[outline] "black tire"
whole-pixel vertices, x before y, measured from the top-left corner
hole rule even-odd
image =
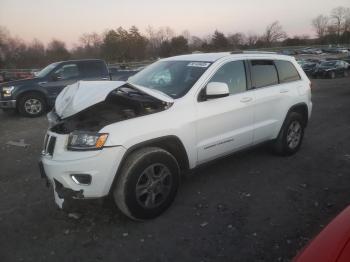
[[[173,155],[163,149],[154,147],[147,147],[133,152],[126,160],[122,167],[121,171],[118,175],[117,182],[114,187],[113,192],[113,197],[116,204],[121,211],[127,216],[135,220],[145,220],[155,218],[164,212],[172,203],[175,198],[180,182],[180,170],[177,162]],[[157,172],[167,174],[161,179],[161,174],[156,174]],[[150,177],[155,177],[155,179],[150,179]],[[138,186],[139,190],[135,190]]]
[[[18,110],[21,115],[27,117],[32,117],[32,118],[41,116],[42,115],[47,111],[47,107],[46,102],[43,96],[37,93],[27,93],[29,94],[25,94],[19,99]],[[30,108],[30,104],[34,104],[32,108]]]
[[[290,112],[286,118],[276,140],[274,140],[272,144],[272,148],[274,153],[282,156],[289,156],[295,154],[299,149],[302,143],[303,137],[304,136],[305,120],[301,114],[297,112]],[[293,137],[291,129],[297,128],[298,126],[300,129],[300,133],[295,131],[295,140],[292,142],[290,138]]]

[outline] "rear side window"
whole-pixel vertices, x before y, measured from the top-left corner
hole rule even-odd
[[[252,60],[251,62],[250,60],[251,66],[252,82],[252,86],[256,88],[265,87],[265,86],[274,85],[278,84],[278,76],[275,65],[274,64],[272,60]]]
[[[277,67],[280,83],[285,83],[300,80],[300,76],[299,76],[298,72],[295,67],[292,63],[288,61],[276,60],[275,63],[276,67]]]
[[[100,78],[108,76],[108,71],[105,65],[102,61],[86,61],[88,62],[83,62],[80,64],[84,77],[91,78]]]
[[[215,74],[210,81],[211,82],[222,82],[227,84],[231,95],[234,94],[240,93],[246,91],[247,84],[246,81],[246,76],[244,62],[242,61],[232,61],[224,65],[220,68],[218,70]]]

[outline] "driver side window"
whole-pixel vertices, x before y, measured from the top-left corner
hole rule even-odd
[[[78,68],[76,64],[68,64],[64,65],[54,72],[54,75],[58,77],[59,80],[64,80],[73,79],[79,77],[79,72]]]
[[[247,83],[244,62],[242,61],[233,61],[227,63],[222,66],[218,70],[211,79],[209,83],[212,82],[219,82],[226,83],[228,86],[230,94],[231,95],[243,92],[245,92],[247,88]]]

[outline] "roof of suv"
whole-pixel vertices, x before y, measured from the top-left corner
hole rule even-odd
[[[285,55],[278,54],[273,52],[248,51],[238,51],[236,52],[228,52],[206,53],[199,53],[184,55],[176,56],[163,59],[165,61],[172,61],[176,60],[181,61],[191,61],[210,62],[214,62],[224,57],[230,56],[239,56],[250,57],[248,56],[256,57],[260,57],[258,56],[264,57],[268,56],[275,59],[280,58],[281,60],[281,58],[289,60],[293,59],[293,57]]]
[[[64,63],[79,62],[98,62],[96,61],[100,62],[104,62],[104,60],[100,59],[76,59],[72,60],[68,60],[58,61],[55,63]]]

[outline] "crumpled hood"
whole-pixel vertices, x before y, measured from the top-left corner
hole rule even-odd
[[[109,93],[118,88],[126,84],[126,82],[122,81],[79,81],[74,84],[68,86],[60,93],[56,99],[55,106],[55,110],[59,117],[62,119],[69,117],[93,105],[101,102],[105,100]],[[139,86],[135,86],[130,84],[137,89],[162,101],[172,103],[173,99],[162,93],[151,89]]]

